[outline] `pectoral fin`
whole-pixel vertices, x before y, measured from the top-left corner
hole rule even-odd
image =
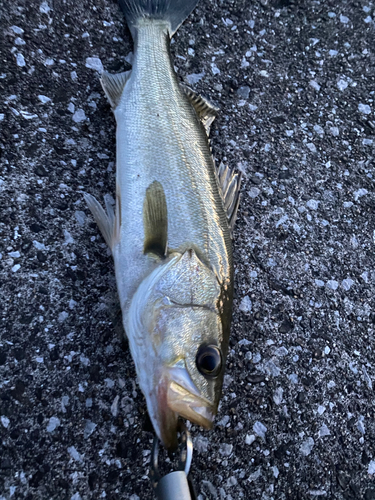
[[[183,89],[194,108],[197,114],[205,128],[207,135],[209,135],[211,125],[216,117],[219,110],[215,107],[207,100],[193,91],[190,87],[183,86]]]
[[[144,253],[152,253],[162,257],[166,256],[167,251],[168,223],[167,205],[164,190],[160,182],[155,181],[147,187],[143,208],[144,238]]]
[[[118,105],[120,101],[121,96],[126,83],[130,76],[132,70],[117,74],[111,74],[107,72],[102,73],[100,81],[104,91],[110,103],[113,110],[115,110]]]

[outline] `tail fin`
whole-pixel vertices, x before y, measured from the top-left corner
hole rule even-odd
[[[174,34],[182,23],[189,15],[195,7],[199,0],[119,0],[120,6],[124,13],[129,27],[134,38],[134,25],[139,18],[160,19],[169,20],[171,27],[170,37]]]

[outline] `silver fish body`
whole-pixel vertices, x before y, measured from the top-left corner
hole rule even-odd
[[[239,178],[227,171],[217,172],[210,150],[206,129],[208,115],[215,114],[204,101],[190,95],[180,86],[173,68],[169,51],[170,37],[175,27],[168,15],[139,15],[143,8],[128,20],[135,43],[133,66],[130,73],[121,75],[103,75],[102,83],[114,110],[117,128],[116,215],[108,205],[106,215],[94,198],[87,194],[86,199],[113,254],[117,285],[125,330],[136,369],[139,383],[146,399],[149,414],[157,434],[167,448],[176,446],[178,416],[182,416],[207,428],[211,426],[219,403],[229,336],[233,289],[232,249],[228,208],[232,222],[238,205]],[[136,2],[126,3],[124,11],[133,14]],[[163,0],[151,0],[151,4]]]
[[[147,188],[155,181],[160,182],[165,193],[168,210],[168,251],[182,253],[191,248],[196,248],[200,255],[215,271],[221,283],[229,284],[232,258],[231,241],[228,223],[205,130],[188,98],[178,82],[170,59],[168,25],[160,21],[147,21],[139,28],[132,71],[123,91],[119,104],[114,111],[117,125],[117,179],[118,193],[121,199],[121,230],[119,243],[113,252],[117,271],[121,306],[124,312],[140,283],[155,266],[155,260],[144,254],[144,244],[143,207]],[[129,278],[129,268],[132,272]]]

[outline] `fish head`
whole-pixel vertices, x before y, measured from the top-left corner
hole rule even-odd
[[[221,287],[214,272],[200,260],[194,250],[189,250],[182,254],[178,254],[152,273],[138,289],[129,308],[128,335],[140,385],[146,398],[148,411],[156,433],[166,448],[174,448],[177,444],[177,421],[179,416],[205,428],[211,428],[216,414],[220,398],[223,379],[227,345],[219,305],[221,293]],[[133,337],[138,338],[138,344],[134,347]]]

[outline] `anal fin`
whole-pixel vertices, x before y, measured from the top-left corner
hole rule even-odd
[[[213,106],[209,101],[198,94],[188,87],[182,86],[183,89],[194,108],[197,114],[205,128],[207,135],[209,135],[211,126],[218,113],[219,109]]]
[[[102,73],[100,80],[101,84],[110,104],[114,111],[118,105],[125,86],[131,74],[131,70],[121,73],[115,74],[111,74],[106,71]]]
[[[167,252],[168,224],[167,204],[164,190],[160,182],[154,180],[146,190],[146,194],[143,207],[144,239],[144,253],[151,253],[163,258]]]

